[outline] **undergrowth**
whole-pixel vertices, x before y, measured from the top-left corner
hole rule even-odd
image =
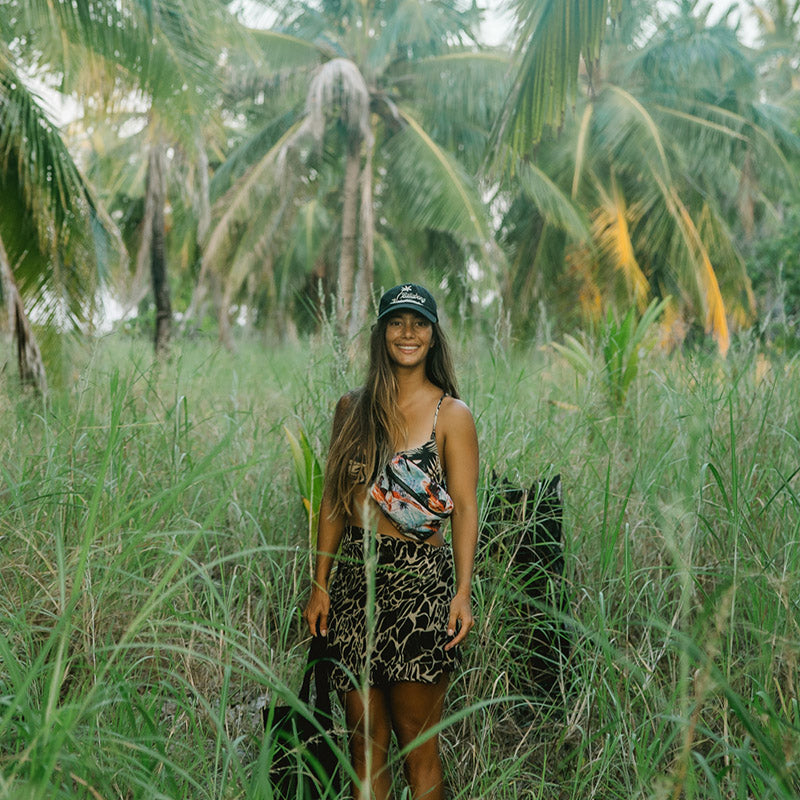
[[[565,576],[572,650],[552,697],[531,692],[515,644],[530,634],[509,565],[484,556],[476,566],[474,601],[478,623],[464,651],[463,670],[451,683],[441,744],[451,798],[627,798],[795,798],[800,790],[798,681],[800,569],[798,363],[741,346],[725,359],[653,352],[615,412],[590,374],[580,376],[553,350],[492,348],[466,337],[457,347],[462,394],[475,413],[482,450],[481,507],[486,510],[494,493],[493,472],[523,487],[548,474],[561,473],[565,492]],[[145,345],[110,339],[100,342],[65,389],[44,401],[3,390],[0,404],[0,798],[268,798],[268,759],[259,730],[261,705],[286,702],[297,688],[307,645],[300,616],[309,582],[308,526],[285,433],[302,433],[322,461],[337,396],[358,382],[359,373],[329,341],[269,349],[245,342],[234,357],[202,342],[184,343],[163,364],[153,364]]]

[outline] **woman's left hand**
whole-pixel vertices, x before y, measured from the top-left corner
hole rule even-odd
[[[464,640],[474,625],[474,620],[471,609],[470,598],[457,593],[451,602],[447,633],[453,637],[445,646],[445,651],[449,650]]]

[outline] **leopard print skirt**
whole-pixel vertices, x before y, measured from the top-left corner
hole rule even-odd
[[[434,546],[385,535],[368,536],[363,528],[347,527],[343,535],[336,570],[330,588],[330,608],[328,630],[328,654],[332,661],[331,683],[338,691],[347,691],[361,686],[369,662],[369,685],[383,687],[402,680],[430,684],[437,683],[444,674],[452,672],[459,662],[458,646],[445,652],[453,576],[451,548],[447,545]]]

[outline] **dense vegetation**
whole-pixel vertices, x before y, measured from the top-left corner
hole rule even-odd
[[[54,371],[65,363],[56,349],[61,331],[88,328],[109,299],[154,331],[157,350],[168,347],[175,310],[181,313],[182,329],[212,329],[232,348],[234,324],[243,322],[291,338],[333,317],[342,336],[358,332],[377,289],[411,278],[439,287],[452,309],[477,321],[503,308],[519,336],[533,334],[542,315],[556,334],[668,297],[663,321],[675,343],[709,335],[724,354],[733,332],[769,323],[792,335],[797,314],[791,246],[797,216],[800,143],[797,72],[800,12],[796,2],[745,3],[721,17],[698,0],[654,4],[637,0],[519,0],[507,48],[481,45],[481,9],[467,2],[295,2],[193,0],[76,0],[71,3],[9,0],[0,6],[0,198],[0,264],[4,299],[13,303],[23,379],[37,381],[37,338]],[[32,77],[60,91],[79,108],[75,120],[62,131],[51,122],[31,85]],[[751,23],[747,46],[733,23],[744,17]]]
[[[765,359],[746,343],[737,343],[726,361],[700,354],[652,355],[615,414],[601,377],[602,361],[583,379],[554,350],[510,347],[465,336],[457,344],[464,396],[476,413],[482,450],[481,504],[484,512],[493,496],[492,470],[520,485],[557,470],[565,486],[565,556],[574,648],[555,699],[520,694],[524,665],[513,658],[515,641],[530,634],[507,563],[481,559],[474,593],[479,623],[467,649],[463,672],[450,687],[444,743],[448,780],[454,798],[795,797],[800,784],[797,664],[800,641],[798,598],[798,370],[796,360]],[[205,341],[177,348],[170,369],[153,362],[146,343],[113,338],[101,343],[76,374],[69,390],[53,393],[48,405],[3,394],[0,601],[0,796],[12,798],[268,798],[257,709],[295,690],[305,651],[299,611],[309,582],[308,532],[285,432],[305,431],[316,454],[324,451],[334,399],[357,380],[345,354],[321,339],[269,351],[247,342],[234,359]]]
[[[0,392],[0,799],[69,798],[269,798],[269,753],[259,732],[260,707],[293,697],[307,644],[300,620],[313,544],[289,442],[294,435],[323,461],[334,400],[361,379],[354,361],[376,292],[403,279],[435,287],[455,341],[464,397],[476,414],[482,452],[481,507],[486,515],[501,476],[520,486],[558,472],[564,481],[566,583],[573,650],[553,698],[530,692],[517,653],[531,635],[515,578],[499,560],[481,557],[474,590],[479,623],[450,692],[442,744],[453,798],[671,798],[795,798],[800,792],[798,473],[800,469],[797,340],[800,301],[799,3],[776,0],[740,4],[720,21],[695,0],[518,0],[509,48],[481,45],[480,10],[470,2],[143,0],[7,0],[0,4],[0,295],[11,312]],[[76,119],[59,128],[34,88],[37,80],[61,92],[80,109]],[[96,335],[100,308],[115,303],[127,313],[111,336]],[[734,26],[739,7],[755,12],[752,47]],[[16,341],[19,376],[44,391],[21,391],[12,365]]]

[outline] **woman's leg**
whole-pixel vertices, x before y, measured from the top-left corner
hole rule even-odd
[[[388,766],[388,752],[392,729],[388,703],[385,691],[371,686],[367,691],[366,704],[364,694],[357,689],[344,694],[344,705],[349,737],[351,760],[359,781],[352,784],[352,800],[391,800],[391,775]],[[367,781],[368,770],[370,777]]]
[[[441,720],[448,679],[446,675],[436,684],[427,684],[404,682],[393,684],[389,690],[389,701],[394,729],[400,748],[404,748]],[[406,773],[414,800],[443,800],[444,795],[441,760],[438,747],[438,735],[431,735],[405,754],[405,765]]]

